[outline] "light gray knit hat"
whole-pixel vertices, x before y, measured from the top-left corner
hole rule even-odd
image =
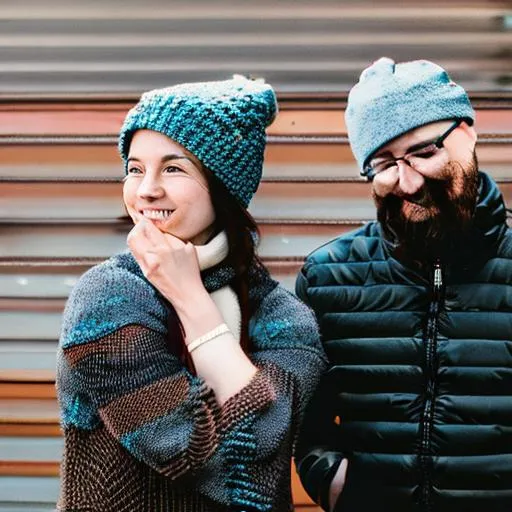
[[[351,148],[361,170],[361,174],[365,175],[364,167],[375,152],[392,140],[415,128],[434,122],[453,119],[462,119],[472,126],[475,114],[465,90],[451,80],[446,71],[438,65],[426,60],[420,60],[396,64],[392,59],[383,57],[364,70],[361,75],[359,81],[350,91],[345,116]]]

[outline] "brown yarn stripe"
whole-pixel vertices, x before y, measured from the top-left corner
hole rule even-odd
[[[248,385],[232,397],[226,401],[221,410],[221,427],[222,431],[228,430],[236,423],[249,415],[267,407],[272,402],[276,400],[276,392],[273,383],[265,369],[260,368]]]
[[[137,429],[146,424],[158,418],[168,414],[185,401],[190,389],[190,385],[185,376],[169,377],[120,397],[99,409],[100,415],[108,430],[119,436]]]
[[[205,400],[202,410],[202,417],[196,420],[189,444],[189,454],[193,467],[203,463],[208,457],[212,455],[218,445],[219,437],[219,430],[218,421],[220,416],[219,412],[219,408],[215,398],[214,393],[205,386],[205,390],[209,393],[201,399]]]
[[[63,350],[69,364],[73,368],[84,359],[90,356],[102,353],[125,356],[129,354],[133,354],[138,348],[140,351],[140,345],[147,336],[157,336],[154,332],[142,326],[133,324],[118,329],[112,333],[101,338],[85,343],[71,346]]]

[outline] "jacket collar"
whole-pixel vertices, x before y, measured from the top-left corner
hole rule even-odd
[[[480,267],[484,262],[494,254],[501,239],[507,229],[506,218],[507,211],[500,191],[496,183],[490,176],[483,172],[479,172],[477,204],[474,211],[472,226],[466,235],[446,250],[450,261],[443,261],[449,265],[455,273],[473,270]],[[379,228],[385,241],[385,249],[391,256],[394,252],[393,244],[386,240],[379,225]],[[426,265],[430,267],[429,262],[416,262],[413,266],[419,270]],[[440,257],[441,261],[447,259]]]
[[[494,180],[487,173],[479,172],[479,181],[478,198],[471,229],[465,238],[455,248],[455,253],[452,259],[452,271],[454,275],[468,271],[474,272],[496,253],[498,245],[507,229],[506,218],[507,213],[502,194]]]

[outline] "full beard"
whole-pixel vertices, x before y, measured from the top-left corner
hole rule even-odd
[[[471,228],[478,195],[478,163],[475,153],[471,164],[466,168],[455,162],[449,162],[436,179],[426,178],[423,188],[412,196],[390,194],[385,197],[374,196],[377,208],[377,217],[382,227],[385,237],[393,243],[396,257],[421,262],[429,262],[437,259],[448,260],[454,255],[457,245],[463,242]]]

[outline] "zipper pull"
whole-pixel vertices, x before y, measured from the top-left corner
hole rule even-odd
[[[439,260],[437,260],[434,267],[434,289],[437,291],[441,290],[442,285],[443,285],[441,264]]]

